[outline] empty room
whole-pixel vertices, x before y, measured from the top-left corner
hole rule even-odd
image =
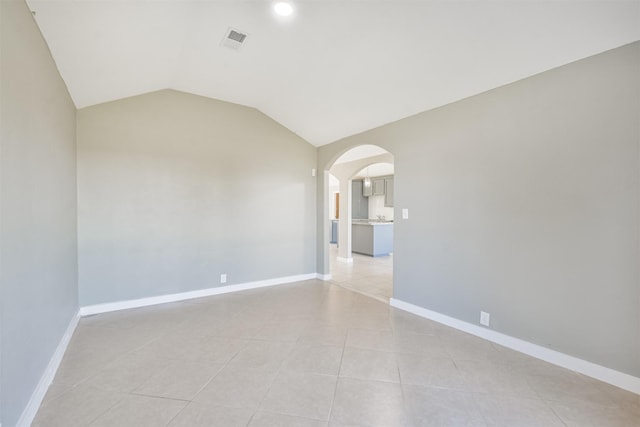
[[[281,426],[343,427],[448,426],[640,426],[640,0],[287,0],[0,0],[0,427]]]

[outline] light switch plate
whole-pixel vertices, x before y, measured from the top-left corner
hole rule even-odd
[[[409,212],[407,208],[403,208],[402,211],[402,219],[408,219],[409,217]]]

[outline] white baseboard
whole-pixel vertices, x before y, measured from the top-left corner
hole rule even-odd
[[[457,329],[550,363],[588,376],[640,395],[640,378],[627,374],[553,350],[479,326],[450,317],[391,297],[390,305],[394,307]]]
[[[325,281],[328,281],[332,279],[332,275],[330,274],[323,274],[317,273],[316,276],[317,279]]]
[[[77,312],[70,322],[36,387],[29,401],[15,427],[29,427],[33,421],[49,387],[53,380],[74,332],[77,326],[80,316]]]
[[[317,273],[304,274],[264,280],[199,290],[173,294],[164,295],[152,297],[86,306],[80,308],[80,315],[85,316],[102,313],[147,306],[191,299],[247,290],[313,279],[317,279]]]

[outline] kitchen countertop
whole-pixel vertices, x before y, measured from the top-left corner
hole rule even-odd
[[[359,219],[355,219],[351,221],[353,225],[370,225],[374,226],[387,225],[393,225],[393,221],[381,220],[371,220]]]

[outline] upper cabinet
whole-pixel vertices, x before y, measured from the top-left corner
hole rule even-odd
[[[388,177],[384,179],[385,195],[384,206],[387,207],[393,207],[394,189],[394,178],[392,177]]]
[[[385,193],[385,178],[373,178],[371,179],[372,183],[372,195],[375,196],[384,195]]]
[[[369,178],[370,185],[366,185],[367,180],[363,180],[362,190],[361,194],[365,197],[374,196],[384,196],[384,207],[393,207],[394,191],[393,192],[394,176],[383,176],[379,177]]]

